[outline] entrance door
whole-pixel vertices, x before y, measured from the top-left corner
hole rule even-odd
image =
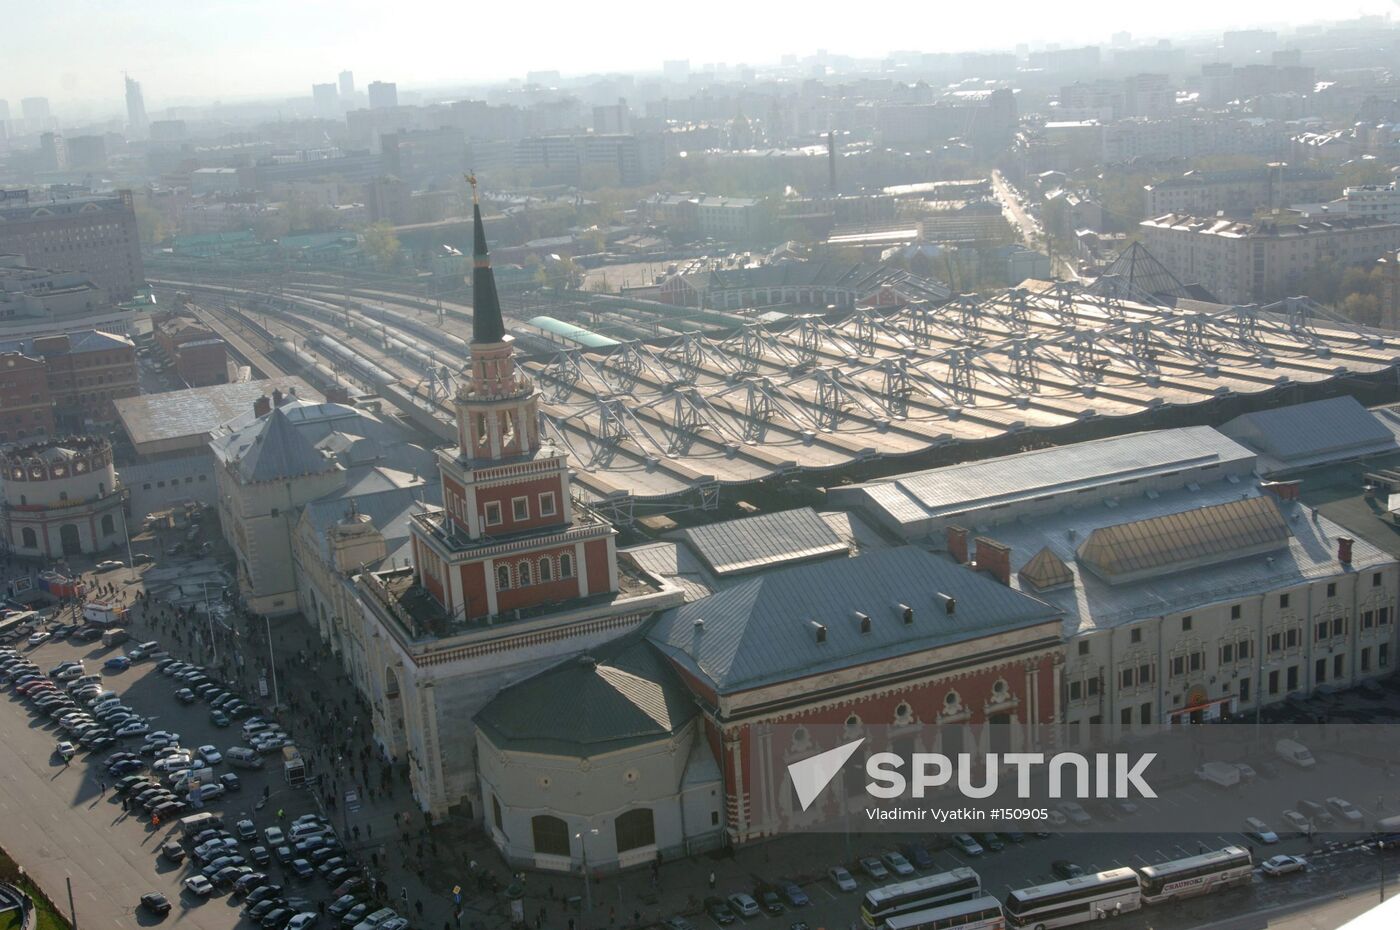
[[[74,555],[81,554],[82,548],[78,527],[74,524],[65,524],[60,527],[60,536],[62,552],[66,555]]]

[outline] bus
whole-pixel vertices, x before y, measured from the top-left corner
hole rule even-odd
[[[927,910],[911,912],[888,918],[883,925],[884,930],[1003,930],[1006,926],[1001,904],[993,896],[984,896]]]
[[[979,875],[969,867],[952,870],[874,889],[865,894],[861,908],[862,921],[868,930],[874,930],[891,917],[929,909],[940,905],[964,901],[981,896],[981,883]]]
[[[1041,930],[1072,925],[1117,915],[1141,909],[1142,899],[1138,874],[1131,868],[1123,867],[1053,883],[1010,891],[1003,903],[1009,928],[1032,927]]]
[[[1221,849],[1195,856],[1139,868],[1143,900],[1150,903],[1205,894],[1222,889],[1249,884],[1252,880],[1253,865],[1250,853],[1240,846],[1228,846]]]

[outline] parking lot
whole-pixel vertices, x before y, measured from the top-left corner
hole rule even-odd
[[[166,844],[182,840],[178,818],[196,811],[171,812],[157,825],[149,813],[124,800],[136,794],[116,790],[117,777],[105,764],[116,751],[134,753],[140,761],[128,764],[143,778],[157,778],[155,751],[139,752],[146,733],[136,733],[90,752],[81,746],[69,764],[55,751],[59,740],[68,738],[51,717],[8,688],[9,701],[0,716],[0,737],[17,763],[0,771],[0,816],[7,825],[5,843],[51,894],[71,877],[79,925],[119,927],[169,921],[214,929],[253,925],[240,917],[241,896],[222,888],[206,896],[186,888],[186,880],[199,871],[187,842],[185,861],[177,863],[160,853]],[[276,844],[268,844],[267,828],[290,830],[298,818],[320,814],[311,791],[289,788],[283,777],[280,751],[271,750],[262,768],[237,768],[211,753],[206,758],[223,795],[203,804],[202,810],[220,813],[230,834],[238,821],[250,820],[257,839],[234,841],[232,851],[246,859],[304,909],[315,911],[331,903],[332,886],[316,872],[315,862],[337,857],[306,850],[278,855]],[[123,704],[145,719],[144,729],[177,733],[182,747],[213,746],[221,756],[234,746],[247,745],[241,726],[255,709],[221,727],[213,724],[209,705],[200,699],[185,704],[173,695],[184,683],[158,671],[154,659],[139,659],[124,669],[104,668],[105,661],[136,645],[134,641],[116,647],[54,639],[31,648],[25,639],[10,645],[46,673],[64,661],[83,661],[86,674],[101,674],[100,688],[115,692]],[[142,893],[162,892],[174,907],[165,917],[138,906]],[[268,848],[265,865],[250,861],[253,846]],[[349,853],[332,849],[357,876],[360,872]],[[238,784],[232,791],[216,777],[236,772]]]

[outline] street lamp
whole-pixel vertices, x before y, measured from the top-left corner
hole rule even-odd
[[[582,855],[582,864],[585,880],[585,897],[586,909],[587,913],[592,913],[591,884],[591,879],[588,866],[587,845],[587,835],[598,835],[599,829],[592,828],[575,834],[575,838],[580,840]]]

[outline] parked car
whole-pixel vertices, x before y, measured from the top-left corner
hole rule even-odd
[[[148,892],[140,896],[139,905],[155,914],[167,914],[171,909],[171,904],[164,894],[157,892]]]
[[[200,874],[196,874],[186,878],[182,883],[185,889],[196,896],[201,897],[206,897],[213,893],[214,887],[212,883],[207,878]]]
[[[1271,845],[1279,842],[1278,836],[1259,818],[1250,817],[1245,819],[1243,826],[1243,831],[1245,835],[1264,845]]]
[[[723,898],[711,896],[705,899],[704,906],[707,913],[718,925],[725,926],[732,924],[737,918],[733,911]]]
[[[748,918],[760,916],[761,910],[756,900],[747,893],[738,892],[730,895],[728,901],[730,908],[744,918]]]
[[[858,886],[856,881],[847,869],[841,866],[833,866],[828,869],[828,877],[833,884],[842,892],[851,892],[857,890]]]
[[[799,885],[789,880],[784,880],[779,883],[779,888],[788,905],[792,907],[803,907],[810,904],[810,898]]]
[[[1059,859],[1052,861],[1051,868],[1055,876],[1061,879],[1068,879],[1080,877],[1084,874],[1083,868],[1069,860]]]
[[[984,849],[970,834],[964,833],[956,833],[951,836],[952,843],[964,854],[971,857],[980,856],[984,853]]]
[[[1326,808],[1341,821],[1348,824],[1361,824],[1364,819],[1362,813],[1351,803],[1339,797],[1333,796],[1325,799]]]
[[[1307,817],[1295,810],[1285,810],[1282,814],[1282,819],[1287,826],[1297,833],[1304,834],[1311,832],[1312,826]]]

